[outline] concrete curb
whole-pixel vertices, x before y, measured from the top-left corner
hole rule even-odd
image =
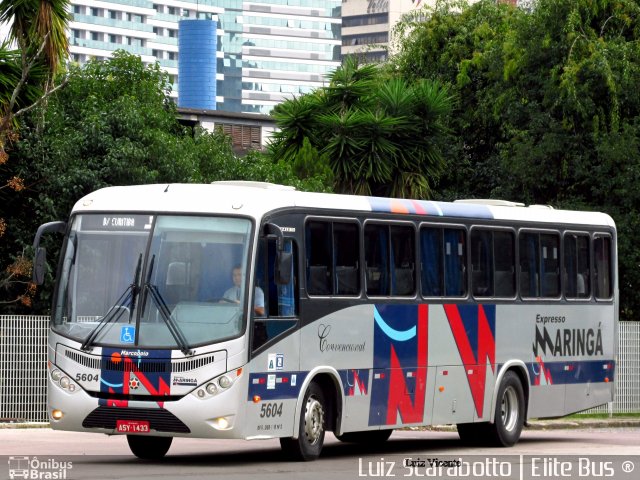
[[[612,418],[606,418],[598,419],[589,418],[583,419],[569,418],[546,420],[530,420],[524,430],[558,430],[581,429],[614,428],[636,428],[640,427],[640,417],[616,417]],[[457,432],[456,425],[436,425],[438,426],[418,427],[408,427],[403,430],[418,431],[426,431]]]

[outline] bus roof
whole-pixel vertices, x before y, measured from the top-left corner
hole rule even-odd
[[[612,218],[604,213],[580,211],[558,210],[548,206],[534,205],[526,207],[519,203],[491,200],[469,200],[446,202],[303,192],[285,186],[260,182],[215,182],[211,184],[164,184],[109,187],[92,192],[78,201],[73,208],[73,213],[106,212],[148,212],[212,214],[210,213],[245,215],[259,219],[268,212],[288,207],[299,207],[311,209],[334,210],[341,213],[350,212],[354,215],[360,212],[384,212],[400,214],[413,214],[434,217],[488,219],[554,224],[599,225],[615,228]]]

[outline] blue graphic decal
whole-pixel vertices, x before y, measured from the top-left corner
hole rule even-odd
[[[544,369],[551,380],[549,383],[555,385],[589,383],[587,382],[597,383],[610,382],[614,380],[615,374],[615,360],[589,360],[587,361],[576,361],[544,362]],[[545,374],[537,362],[529,362],[527,366],[529,373],[531,385],[536,386],[536,379]]]
[[[338,372],[342,380],[344,395],[347,396],[361,396],[368,395],[369,389],[369,369],[349,369],[347,370],[339,370]]]
[[[369,425],[395,425],[399,415],[403,423],[420,423],[424,417],[427,364],[428,305],[374,305],[374,355],[370,394]]]
[[[374,305],[374,318],[378,326],[383,332],[387,336],[393,340],[398,341],[406,341],[412,339],[416,334],[416,326],[415,324],[410,328],[406,330],[402,331],[397,330],[388,325],[384,320],[380,314],[377,307]]]
[[[272,400],[297,398],[300,392],[301,385],[303,384],[308,372],[287,372],[277,371],[279,372],[256,373],[252,373],[249,378],[248,401],[252,401],[254,396],[258,395],[263,400]]]
[[[114,348],[103,348],[100,392],[110,394],[111,398],[101,398],[98,404],[107,406],[128,407],[128,395],[149,395],[158,398],[170,395],[171,366],[171,350],[149,350]],[[158,405],[162,406],[162,401],[158,401]]]

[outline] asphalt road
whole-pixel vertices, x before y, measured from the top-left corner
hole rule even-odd
[[[29,468],[28,478],[101,479],[209,479],[216,478],[264,480],[289,479],[316,480],[376,477],[503,478],[524,479],[547,478],[608,478],[636,480],[640,471],[640,428],[628,428],[525,431],[519,443],[510,449],[472,448],[462,446],[455,432],[395,431],[388,442],[374,448],[341,443],[328,433],[321,459],[311,463],[288,462],[282,454],[277,440],[251,441],[229,441],[176,438],[166,458],[158,462],[140,461],[131,455],[124,436],[108,437],[103,435],[52,431],[48,429],[0,429],[0,478],[10,478],[10,473],[21,475],[24,468]],[[440,471],[435,468],[433,460],[461,462],[457,469],[447,470],[453,463],[441,464]]]

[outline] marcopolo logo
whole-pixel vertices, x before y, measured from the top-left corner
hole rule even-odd
[[[135,357],[145,357],[149,356],[149,352],[148,351],[134,350],[122,350],[121,353],[122,356]]]
[[[72,461],[61,461],[51,458],[42,460],[37,457],[17,456],[10,456],[8,460],[9,470],[9,478],[12,479],[24,478],[22,479],[46,480],[67,479],[69,470],[73,468]]]

